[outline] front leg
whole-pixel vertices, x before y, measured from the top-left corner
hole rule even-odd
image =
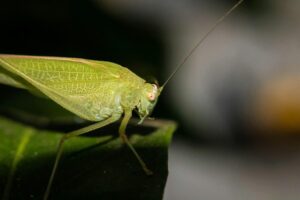
[[[126,128],[129,121],[132,116],[132,111],[130,110],[125,110],[123,119],[119,128],[119,134],[124,143],[128,144],[127,145],[131,150],[137,159],[144,171],[147,175],[151,175],[154,173],[150,170],[149,170],[142,158],[139,155],[132,145],[130,143],[126,134]]]

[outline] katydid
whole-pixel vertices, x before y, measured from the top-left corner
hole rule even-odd
[[[147,83],[145,80],[139,77],[128,69],[112,62],[100,61],[76,58],[51,57],[35,56],[11,55],[0,54],[0,83],[20,88],[26,89],[34,93],[38,93],[49,98],[66,109],[84,119],[97,122],[89,126],[71,132],[64,135],[61,139],[58,146],[57,153],[53,168],[48,183],[44,197],[45,200],[48,199],[53,181],[63,150],[63,144],[70,138],[81,135],[100,128],[117,121],[123,116],[119,130],[119,135],[125,144],[127,144],[137,159],[142,168],[147,175],[154,173],[147,167],[145,163],[130,143],[125,133],[126,127],[132,115],[132,111],[137,111],[140,118],[140,123],[150,115],[156,104],[159,96],[165,86],[206,38],[229,14],[244,1],[240,0],[220,18],[216,22],[199,41],[195,46],[173,72],[161,87],[156,84]]]

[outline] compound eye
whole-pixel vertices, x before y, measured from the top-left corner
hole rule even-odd
[[[153,92],[149,92],[151,93],[148,93],[148,98],[150,101],[154,101],[155,99],[155,94]]]
[[[151,92],[148,93],[148,98],[150,101],[154,101],[156,97],[158,89],[157,85],[153,84],[152,83],[153,88]]]

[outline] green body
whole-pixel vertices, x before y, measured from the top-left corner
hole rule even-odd
[[[92,121],[101,121],[112,116],[116,119],[120,118],[124,110],[132,110],[136,109],[143,120],[151,111],[156,103],[157,97],[153,100],[149,100],[147,95],[153,91],[153,85],[148,83],[126,68],[114,63],[103,61],[98,61],[75,58],[47,57],[11,55],[0,55],[0,83],[7,84],[16,87],[27,89],[36,94],[42,94],[51,99],[66,109],[85,119]]]

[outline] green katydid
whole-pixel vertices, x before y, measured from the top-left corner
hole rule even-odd
[[[220,18],[217,21],[200,40],[173,72],[161,87],[156,84],[147,83],[146,81],[136,75],[128,69],[117,64],[111,62],[74,58],[31,56],[0,54],[0,83],[20,88],[26,89],[34,93],[45,96],[49,98],[66,109],[84,119],[97,122],[89,126],[68,133],[63,136],[58,146],[56,157],[50,178],[45,192],[44,199],[48,199],[51,187],[63,149],[64,142],[70,138],[81,135],[105,126],[117,121],[123,116],[119,130],[119,135],[132,151],[144,171],[147,175],[151,175],[152,171],[147,167],[145,163],[130,143],[125,133],[126,127],[132,115],[133,110],[137,111],[140,118],[140,123],[150,115],[157,102],[158,98],[164,87],[183,65],[199,46],[216,27],[236,8],[244,1],[240,0]]]

